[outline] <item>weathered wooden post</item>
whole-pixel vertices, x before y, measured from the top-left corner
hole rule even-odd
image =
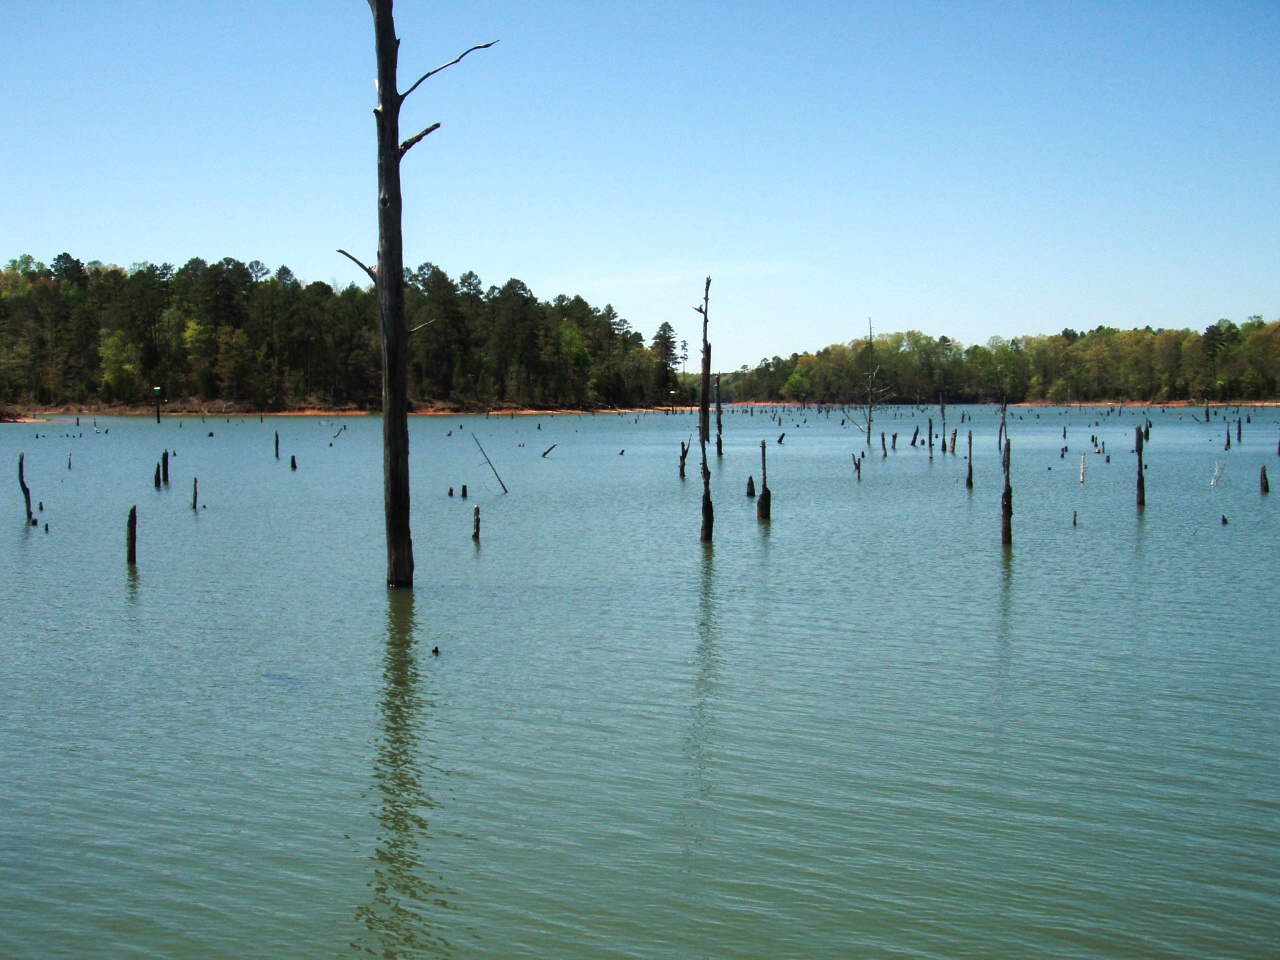
[[[20,452],[18,460],[18,472],[20,487],[24,497],[27,523],[34,525],[36,522],[33,518],[31,507],[31,497],[29,488],[25,482],[24,471],[24,462],[25,454]]]
[[[966,488],[972,490],[973,488],[973,434],[971,429],[968,433],[968,459],[966,482]]]
[[[757,501],[757,520],[771,520],[771,492],[767,483],[767,465],[766,454],[767,446],[766,441],[761,440],[762,471],[762,480],[761,491]]]
[[[1145,486],[1143,453],[1144,449],[1144,435],[1141,426],[1135,428],[1135,445],[1137,456],[1137,461],[1136,504],[1139,509],[1145,508]]]
[[[749,476],[746,488],[746,494],[747,498],[754,498],[756,495],[756,490],[753,477]]]
[[[1265,464],[1261,467],[1260,488],[1261,493],[1265,494],[1269,493],[1269,482]]]
[[[957,438],[958,428],[953,428],[951,435],[949,452],[953,457],[955,454],[956,450],[955,450]]]
[[[1002,517],[1001,532],[1001,541],[1004,546],[1011,546],[1013,541],[1012,534],[1013,496],[1010,477],[1011,465],[1011,444],[1006,436],[1004,445],[1003,460],[1004,478],[1005,482],[1001,502],[1001,513]]]
[[[163,484],[168,485],[169,483],[169,452],[166,448],[163,452],[161,460],[161,478]]]
[[[192,509],[197,511],[198,507],[198,478],[193,478],[193,486]]]
[[[473,514],[473,528],[472,539],[478,542],[480,538],[480,508],[478,505],[474,507]]]
[[[127,526],[127,562],[129,566],[135,566],[137,558],[136,551],[137,517],[136,505],[131,507],[128,517]]]

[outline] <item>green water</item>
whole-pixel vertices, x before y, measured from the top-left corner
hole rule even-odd
[[[1273,957],[1280,931],[1280,619],[1276,616],[1278,501],[1258,492],[1262,464],[1280,481],[1280,418],[1255,410],[1228,452],[1221,413],[1207,426],[1186,412],[1053,409],[1012,414],[1015,546],[1000,548],[998,418],[990,408],[948,408],[948,432],[965,413],[955,457],[908,444],[939,410],[882,412],[858,481],[851,460],[866,444],[840,412],[727,413],[724,458],[712,456],[715,546],[700,545],[698,449],[678,479],[679,444],[697,430],[690,415],[417,418],[411,422],[416,588],[387,594],[381,514],[381,430],[376,418],[104,419],[1,426],[0,645],[0,957],[1222,957]],[[761,525],[744,493],[748,474],[760,482],[760,440],[766,440],[774,519]],[[1150,416],[1146,510],[1134,508],[1133,426]],[[28,528],[13,471],[21,450],[40,525]],[[125,565],[125,519],[132,504],[139,511],[139,565]],[[162,450],[175,450],[168,489],[152,488]],[[965,437],[974,430],[975,490],[965,490]],[[481,441],[511,492],[504,495],[472,438]],[[897,450],[880,457],[879,429],[898,433]],[[471,541],[473,506],[481,506],[482,541]]]

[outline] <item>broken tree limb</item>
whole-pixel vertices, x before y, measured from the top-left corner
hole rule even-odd
[[[485,459],[486,462],[490,467],[495,477],[498,481],[504,493],[509,492],[484,449],[473,432],[473,438]]]

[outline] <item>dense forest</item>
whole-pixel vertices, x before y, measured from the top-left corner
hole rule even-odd
[[[302,406],[376,408],[382,392],[377,299],[372,288],[300,281],[286,266],[272,272],[259,262],[191,260],[181,267],[143,263],[126,268],[78,260],[63,252],[48,266],[24,254],[0,270],[0,403],[18,406],[150,403],[156,385],[166,401],[222,401],[264,411]],[[1240,324],[1222,319],[1202,331],[1099,328],[970,345],[913,331],[872,336],[735,370],[723,376],[724,399],[826,403],[1089,401],[1255,400],[1276,398],[1280,361],[1280,324],[1253,315]],[[473,272],[454,280],[430,263],[406,272],[406,302],[412,336],[411,395],[415,404],[476,408],[509,405],[564,408],[654,406],[691,398],[695,378],[678,373],[689,350],[664,321],[649,342],[609,305],[597,309],[578,296],[541,301],[519,279],[486,288]]]

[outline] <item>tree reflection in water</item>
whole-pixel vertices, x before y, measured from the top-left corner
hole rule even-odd
[[[374,762],[371,796],[377,803],[373,813],[378,823],[378,846],[372,858],[371,901],[357,908],[357,919],[363,923],[367,932],[355,945],[357,952],[386,958],[436,956],[450,956],[451,946],[442,934],[442,911],[452,909],[443,886],[428,862],[430,850],[430,826],[427,814],[436,806],[428,792],[426,778],[432,771],[425,728],[431,703],[423,697],[414,636],[417,627],[412,590],[389,590],[383,696],[381,701],[382,733]]]

